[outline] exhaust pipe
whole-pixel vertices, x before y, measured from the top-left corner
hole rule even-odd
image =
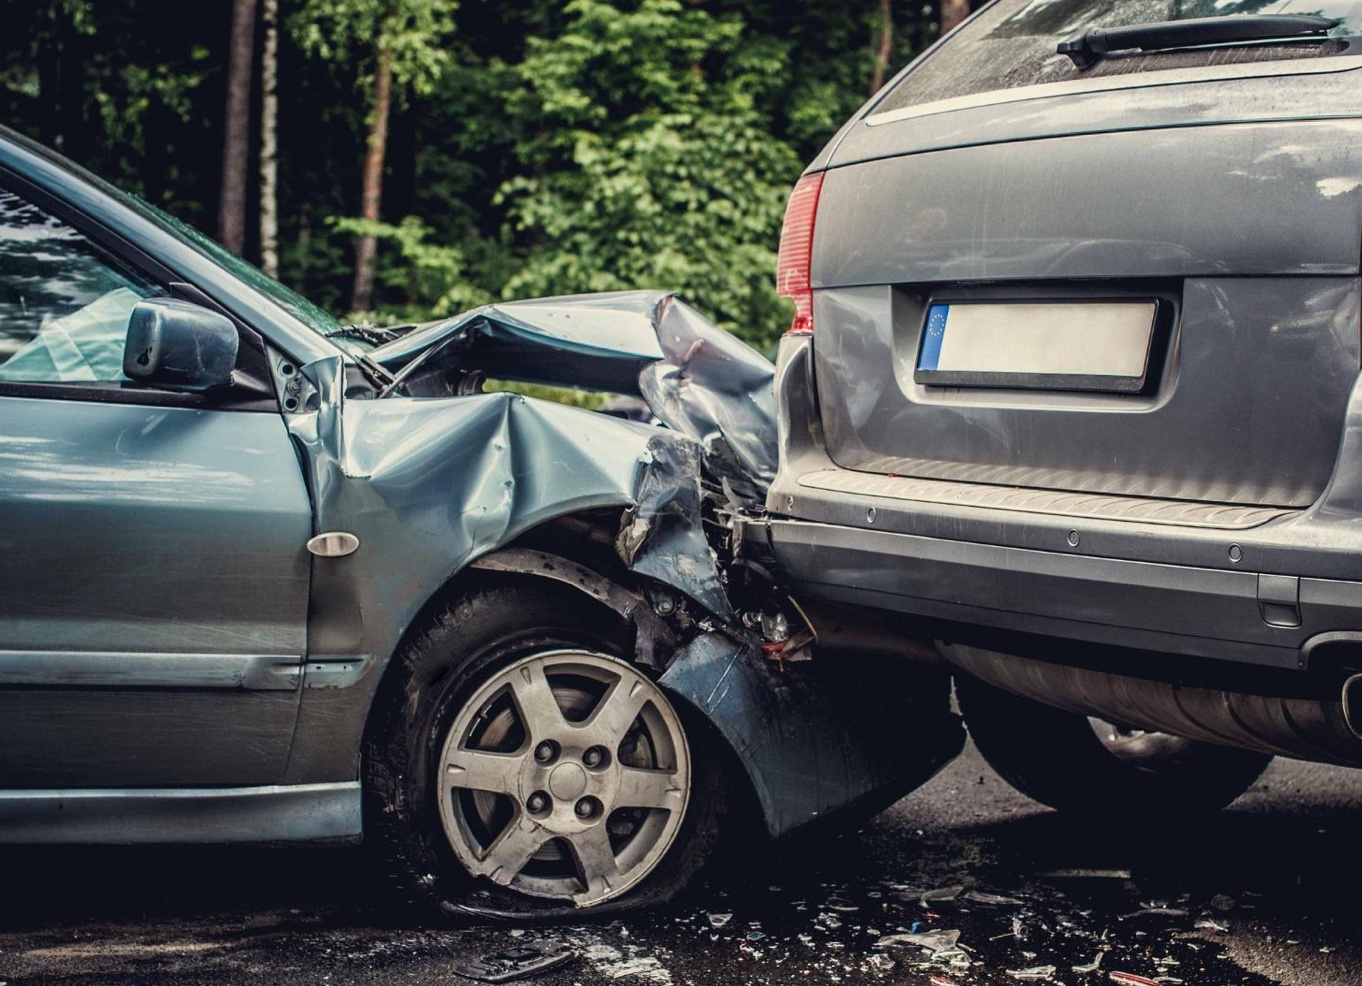
[[[1362,704],[1362,674],[1355,674],[1348,678],[1344,683],[1342,690],[1342,712],[1344,719],[1354,736],[1362,740]]]
[[[1002,690],[1077,714],[1096,717],[1145,730],[1163,732],[1212,743],[1347,766],[1362,766],[1362,673],[1348,678],[1337,698],[1257,695],[1061,665],[954,644],[942,644],[941,651],[950,665]]]

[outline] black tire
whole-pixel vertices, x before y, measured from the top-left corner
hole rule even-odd
[[[1099,814],[1145,807],[1169,813],[1212,812],[1227,805],[1251,787],[1273,759],[1269,754],[1155,734],[1135,737],[1136,742],[1119,753],[1100,738],[1090,719],[1012,694],[964,674],[956,676],[956,696],[969,732],[980,753],[993,769],[1018,791],[1059,811],[1082,814]]]
[[[640,672],[625,660],[632,634],[616,615],[566,587],[529,580],[512,580],[468,593],[450,603],[395,658],[376,699],[363,750],[366,841],[374,843],[386,867],[409,898],[447,913],[524,920],[603,914],[659,904],[676,895],[701,868],[717,842],[726,802],[726,769],[705,724],[688,717],[690,711],[673,705],[668,730],[681,721],[685,737],[678,749],[689,751],[689,794],[677,826],[670,811],[610,807],[596,800],[602,838],[613,840],[622,815],[643,818],[630,840],[670,827],[668,846],[648,851],[663,853],[628,890],[582,908],[564,893],[531,893],[472,874],[462,861],[478,848],[466,830],[497,811],[513,811],[516,825],[539,834],[535,819],[563,824],[565,801],[544,791],[551,808],[536,815],[523,797],[454,790],[443,808],[437,776],[443,754],[459,757],[488,748],[444,745],[453,725],[470,721],[486,735],[487,721],[509,721],[505,733],[514,733],[524,715],[510,685],[502,693],[511,711],[488,712],[487,690],[507,674],[568,651],[597,662],[586,670],[617,672],[636,686]],[[545,852],[559,857],[549,870],[553,887],[568,885],[567,867],[584,873],[584,857],[573,842],[551,838],[512,879],[528,885]],[[515,752],[523,772],[537,769],[530,761],[538,742],[526,725]],[[620,773],[641,744],[654,749],[652,737],[621,746]],[[563,713],[562,689],[545,665],[544,680]],[[570,789],[581,764],[587,755],[578,750],[567,775]],[[642,710],[629,728],[631,737],[648,728]],[[649,700],[646,715],[657,721],[661,707]],[[590,801],[573,788],[567,796]],[[558,751],[565,763],[570,754],[565,746]],[[482,710],[466,709],[476,699]],[[602,876],[597,888],[611,886]]]

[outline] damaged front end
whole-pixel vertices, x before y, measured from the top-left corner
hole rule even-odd
[[[631,292],[499,304],[403,332],[375,347],[357,347],[378,381],[369,393],[350,387],[341,360],[305,367],[302,403],[317,413],[296,415],[290,426],[309,466],[321,532],[344,524],[365,546],[365,567],[321,559],[314,567],[313,645],[323,655],[391,655],[421,613],[392,606],[392,599],[431,600],[448,586],[487,573],[508,573],[567,584],[614,611],[634,629],[637,662],[711,724],[736,755],[773,837],[852,806],[877,811],[927,779],[961,750],[964,730],[949,709],[949,675],[926,648],[913,661],[898,627],[869,628],[864,618],[806,610],[780,588],[761,559],[736,546],[734,527],[759,514],[776,467],[776,418],[770,362],[668,293]],[[639,401],[633,421],[504,392],[482,392],[489,378],[597,390]],[[306,694],[302,721],[320,722],[327,716],[326,696]]]

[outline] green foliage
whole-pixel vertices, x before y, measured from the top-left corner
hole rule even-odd
[[[351,217],[333,219],[332,226],[338,232],[353,235],[371,235],[390,250],[378,276],[381,283],[407,296],[404,303],[389,305],[379,317],[385,321],[408,322],[443,317],[486,303],[492,299],[468,281],[466,256],[459,248],[431,242],[431,229],[417,216],[407,216],[398,223],[373,222]]]
[[[409,87],[419,94],[429,93],[449,62],[449,52],[444,42],[454,29],[455,0],[304,0],[301,7],[289,22],[294,36],[302,51],[334,64],[368,64],[377,52],[386,52],[390,56],[393,81],[397,87]],[[367,75],[361,75],[361,86],[367,88]]]
[[[526,135],[516,153],[529,172],[505,181],[495,200],[506,205],[514,229],[529,242],[523,266],[502,290],[505,297],[619,289],[647,285],[674,287],[751,341],[766,340],[776,328],[783,310],[774,292],[775,249],[787,194],[802,165],[791,147],[771,135],[770,121],[756,106],[783,77],[787,54],[779,44],[747,44],[737,15],[717,16],[674,0],[643,0],[630,10],[603,0],[575,0],[567,5],[568,22],[560,36],[532,40],[518,72],[525,89],[509,101],[508,113]]]

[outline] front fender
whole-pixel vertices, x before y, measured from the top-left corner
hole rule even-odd
[[[879,811],[926,781],[960,752],[964,743],[964,725],[949,709],[949,677],[940,670],[896,659],[812,661],[779,670],[750,645],[736,642],[721,633],[709,633],[698,637],[680,652],[660,682],[711,722],[733,750],[758,800],[768,833],[776,838],[845,810]]]

